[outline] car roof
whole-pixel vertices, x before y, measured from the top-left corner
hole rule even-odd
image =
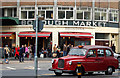
[[[105,46],[93,45],[85,45],[82,47],[87,49],[98,48],[103,48],[112,49],[109,47]],[[77,46],[73,48],[78,48],[78,46]]]

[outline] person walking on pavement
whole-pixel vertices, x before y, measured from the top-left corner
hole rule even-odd
[[[5,54],[4,53],[5,61],[6,65],[8,62],[9,64],[8,55],[10,51],[8,47],[8,45],[6,45],[6,47],[4,48]]]
[[[20,49],[17,44],[17,47],[15,49],[15,59],[18,58],[19,60],[19,51]]]
[[[25,47],[25,55],[28,59],[28,48],[26,44]]]
[[[28,48],[29,58],[29,60],[32,60],[32,50],[31,46],[32,48],[31,44]]]
[[[22,47],[20,49],[19,58],[19,62],[24,62],[24,45],[22,45]]]

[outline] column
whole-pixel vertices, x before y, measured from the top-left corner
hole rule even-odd
[[[55,31],[53,32],[52,33],[52,51],[53,53],[53,48],[56,43],[56,46],[58,46],[58,33],[59,32]]]
[[[120,53],[120,29],[119,27],[119,31],[118,40],[118,53]]]
[[[93,38],[91,38],[91,45],[95,45],[95,32],[90,33],[93,35]]]
[[[112,45],[111,40],[112,42],[111,32],[109,35],[109,47],[113,46]]]
[[[19,32],[16,32],[16,47],[18,45],[20,48],[20,37],[18,37]]]

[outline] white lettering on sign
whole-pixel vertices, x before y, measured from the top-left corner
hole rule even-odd
[[[85,23],[82,21],[80,25],[81,26],[85,26]]]
[[[79,21],[73,21],[73,25],[75,25],[79,26]]]
[[[32,22],[34,21],[30,20],[28,22],[27,20],[27,25],[32,25]]]
[[[67,25],[80,26],[91,26],[98,27],[96,26],[101,27],[106,27],[106,22],[98,22],[94,21],[96,22],[88,21],[78,21],[72,20],[74,21],[69,20],[71,21],[67,20],[43,20],[44,25]],[[19,23],[21,23],[21,25],[32,25],[32,24],[34,20],[23,20]]]

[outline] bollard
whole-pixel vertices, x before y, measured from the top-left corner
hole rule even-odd
[[[77,67],[78,73],[77,71],[78,78],[81,78],[82,72],[81,62],[79,62],[77,63]]]

